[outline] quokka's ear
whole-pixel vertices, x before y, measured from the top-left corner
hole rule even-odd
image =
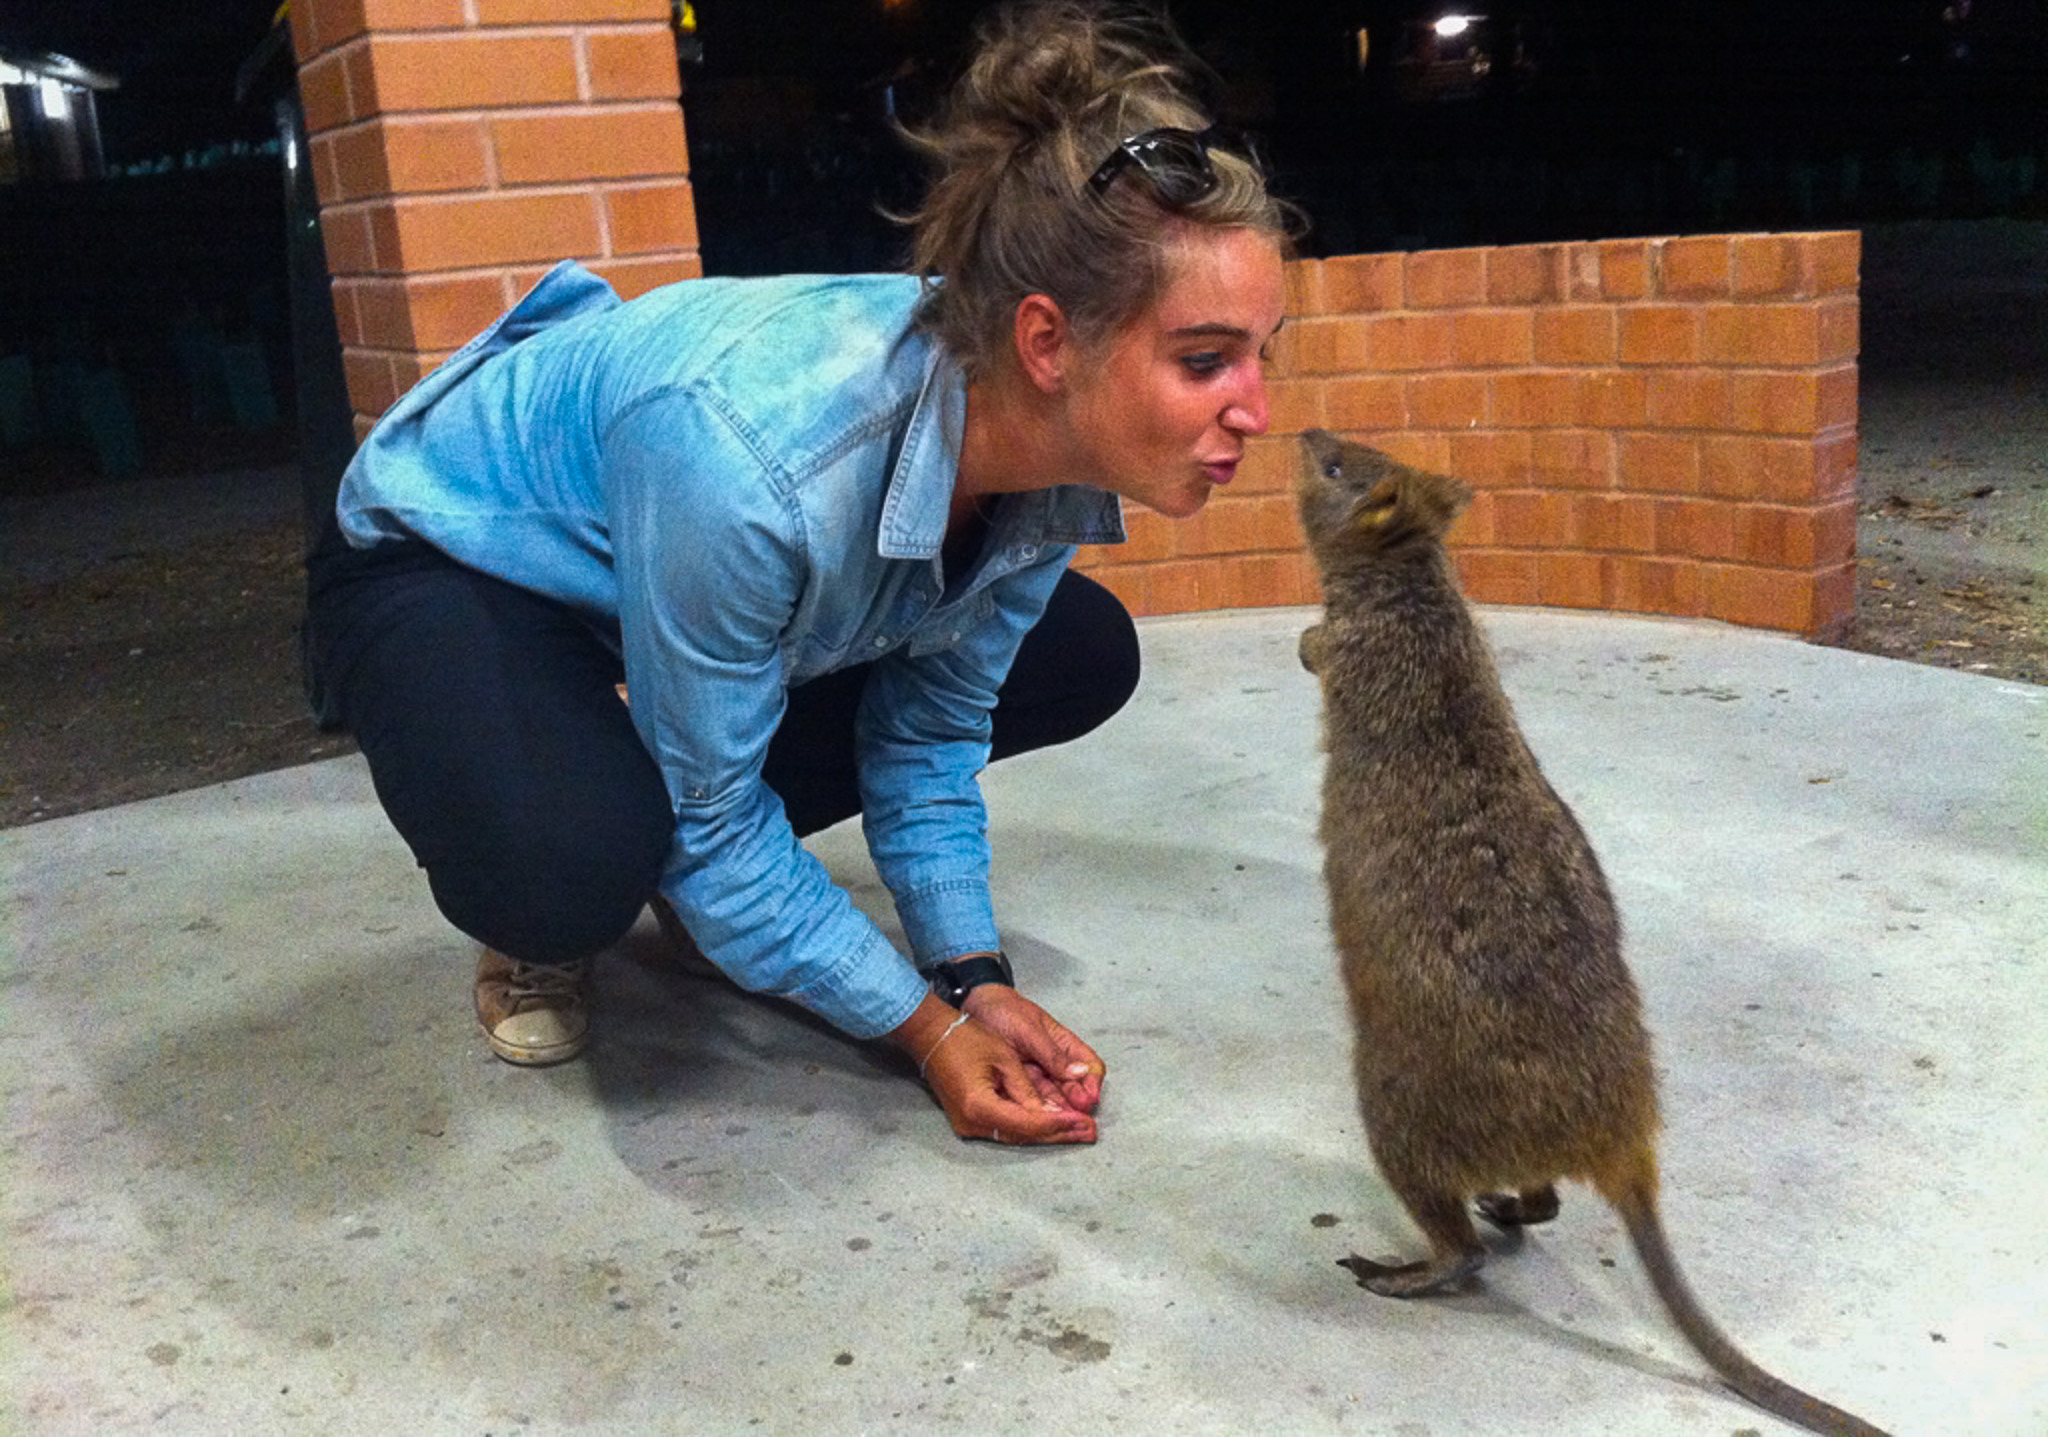
[[[1381,480],[1365,495],[1354,511],[1352,521],[1354,527],[1363,533],[1374,534],[1383,532],[1398,518],[1401,507],[1401,492],[1397,478],[1390,477]]]

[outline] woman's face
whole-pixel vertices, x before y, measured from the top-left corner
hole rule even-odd
[[[1213,489],[1231,483],[1249,437],[1264,433],[1270,423],[1263,370],[1266,349],[1283,321],[1283,267],[1275,241],[1252,230],[1190,228],[1169,247],[1167,287],[1158,302],[1103,342],[1081,353],[1069,373],[1072,434],[1087,481],[1171,518],[1188,517],[1203,507]]]

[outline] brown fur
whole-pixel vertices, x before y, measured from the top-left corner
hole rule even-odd
[[[1459,480],[1411,469],[1368,447],[1310,430],[1298,492],[1304,527],[1324,584],[1325,618],[1301,637],[1301,660],[1322,682],[1327,757],[1321,826],[1332,927],[1354,1023],[1356,1091],[1374,1160],[1431,1243],[1430,1259],[1395,1267],[1349,1258],[1363,1285],[1388,1296],[1416,1296],[1459,1285],[1485,1261],[1468,1203],[1503,1225],[1542,1221],[1555,1214],[1557,1180],[1588,1182],[1620,1212],[1657,1291],[1686,1335],[1735,1391],[1777,1415],[1821,1433],[1875,1434],[1879,1430],[1763,1372],[1716,1329],[1690,1294],[1671,1257],[1657,1213],[1656,1087],[1638,993],[1623,958],[1616,908],[1590,843],[1523,740],[1486,645],[1461,596],[1441,538],[1471,498]]]

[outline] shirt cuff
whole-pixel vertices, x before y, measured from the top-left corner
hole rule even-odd
[[[918,967],[924,968],[968,954],[998,951],[1001,940],[995,922],[989,885],[985,879],[964,877],[941,881],[898,898],[896,907]]]

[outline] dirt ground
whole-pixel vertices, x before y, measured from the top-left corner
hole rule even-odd
[[[42,472],[24,489],[0,453],[0,827],[17,826],[348,753],[350,740],[317,731],[302,699],[296,632],[302,608],[301,507],[289,451],[244,438],[184,452],[143,479],[73,487]],[[1896,226],[1865,236],[1859,607],[1843,647],[2037,684],[2048,684],[2048,224],[1993,221]]]

